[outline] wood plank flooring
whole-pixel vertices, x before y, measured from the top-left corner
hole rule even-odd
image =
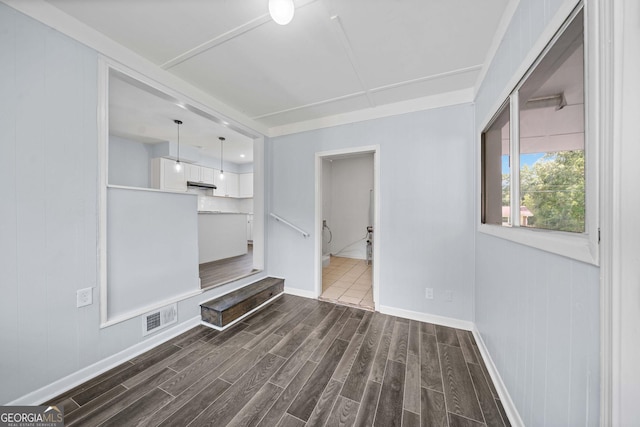
[[[248,245],[248,252],[243,255],[202,264],[199,265],[199,276],[201,280],[201,289],[210,288],[222,285],[259,272],[260,271],[253,268],[253,245]]]
[[[471,332],[403,319],[321,301],[285,295],[252,316],[222,332],[199,326],[43,404],[64,405],[66,426],[330,426],[510,426]]]

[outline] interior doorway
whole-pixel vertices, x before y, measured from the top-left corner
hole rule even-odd
[[[378,199],[378,147],[360,147],[352,149],[320,153],[316,155],[316,295],[321,299],[375,311],[375,303],[378,299],[377,289],[379,241],[377,237]]]

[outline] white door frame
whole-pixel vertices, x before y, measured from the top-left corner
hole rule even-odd
[[[322,163],[324,159],[356,154],[373,154],[374,168],[374,216],[373,225],[374,229],[373,250],[373,272],[372,283],[374,306],[377,310],[380,305],[379,301],[380,273],[381,258],[380,219],[380,145],[373,145],[371,146],[353,147],[315,153],[315,248],[314,253],[315,289],[315,298],[319,297],[322,292],[322,201],[323,188]]]

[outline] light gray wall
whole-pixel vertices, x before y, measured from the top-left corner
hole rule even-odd
[[[133,187],[146,188],[150,188],[150,162],[153,157],[153,145],[121,138],[114,135],[109,135],[109,184]]]
[[[331,175],[331,189],[328,196],[331,200],[331,209],[328,224],[333,233],[333,239],[330,245],[332,254],[338,254],[344,251],[344,256],[362,259],[366,259],[366,228],[369,224],[370,191],[374,186],[374,163],[372,153],[361,157],[353,157],[333,160],[330,171]]]
[[[599,413],[599,271],[596,267],[490,236],[478,233],[476,240],[476,255],[475,321],[502,378],[520,414],[526,425],[597,425]],[[563,2],[559,0],[521,0],[505,36],[490,67],[476,99],[476,117],[478,124],[495,112],[490,110],[500,101],[498,97],[545,27]]]
[[[332,186],[331,183],[332,175],[331,171],[332,167],[332,162],[327,159],[323,159],[322,162],[323,173],[322,178],[322,205],[323,203],[322,212],[323,220],[326,220],[328,229],[323,229],[322,239],[322,254],[330,254],[330,248],[333,241],[333,235],[331,229],[331,206],[332,202],[331,193]]]
[[[187,294],[200,288],[198,262],[198,228],[197,197],[193,195],[128,189],[110,188],[107,195],[108,219],[107,236],[108,272],[108,318],[111,319],[146,308],[154,301],[161,301]]]
[[[91,365],[155,336],[142,337],[141,316],[104,328],[100,328],[98,280],[98,206],[97,92],[97,53],[0,3],[0,152],[0,174],[3,184],[0,188],[0,289],[2,293],[0,300],[0,404],[11,402]],[[178,302],[178,324],[199,316],[199,303],[232,290],[228,285]],[[76,290],[94,286],[92,305],[76,309]]]
[[[97,54],[0,3],[0,112],[0,144],[2,155],[0,198],[0,269],[2,273],[0,307],[0,339],[3,349],[0,356],[0,402],[5,402],[53,381],[63,373],[71,373],[92,354],[100,350],[99,346],[80,351],[78,344],[88,345],[82,338],[98,325],[85,323],[92,312],[97,314],[97,304],[81,310],[75,308],[75,291],[96,285],[97,260],[96,256],[97,214],[96,74]]]
[[[467,320],[472,320],[472,301],[474,254],[474,200],[473,105],[459,105],[273,138],[268,141],[269,159],[269,209],[312,234],[308,240],[280,223],[269,220],[268,236],[269,272],[286,278],[286,286],[312,292],[314,288],[314,240],[319,237],[314,232],[315,201],[314,188],[315,152],[380,144],[380,227],[376,235],[381,241],[380,272],[380,304],[397,308]],[[434,288],[435,300],[425,300],[426,286]],[[445,302],[443,296],[445,290],[453,290],[453,302]]]

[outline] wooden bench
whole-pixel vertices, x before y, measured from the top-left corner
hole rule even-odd
[[[218,328],[223,328],[279,294],[283,293],[284,289],[284,279],[268,277],[232,292],[201,304],[201,316],[203,321]]]

